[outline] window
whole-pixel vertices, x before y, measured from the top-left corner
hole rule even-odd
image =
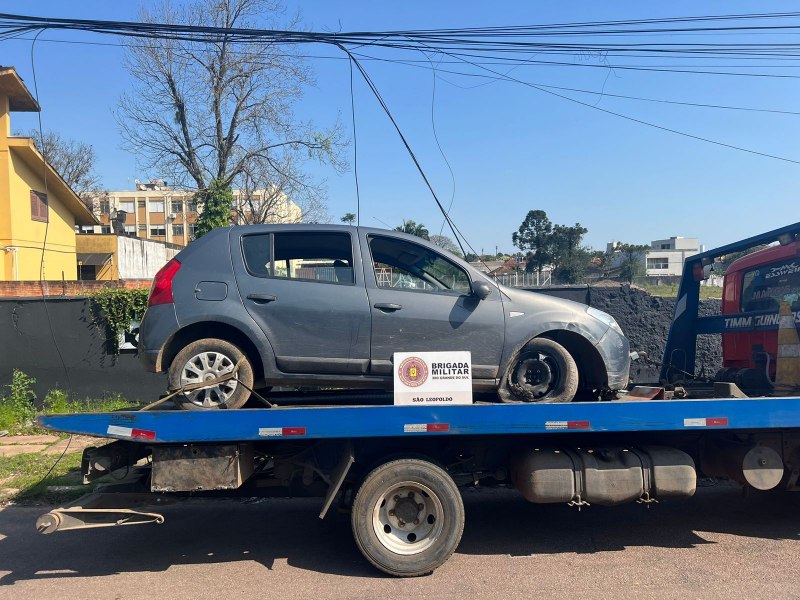
[[[183,212],[183,200],[172,200],[170,203],[170,212],[173,213],[178,214]]]
[[[182,238],[184,234],[184,227],[181,223],[177,225],[173,224],[172,227],[172,235],[175,236],[180,237]]]
[[[150,229],[150,236],[165,236],[166,234],[165,226],[163,225],[159,225],[155,226],[151,226]]]
[[[89,226],[84,225],[80,225],[80,233],[83,234],[94,234],[94,226],[88,225]]]
[[[274,255],[270,253],[269,234],[263,234],[244,236],[242,240],[243,253],[248,270],[254,275],[343,284],[354,284],[354,276],[351,240],[349,234],[324,232],[316,233],[301,233],[279,233],[273,235]]]
[[[32,221],[48,222],[49,214],[48,198],[44,193],[31,190],[30,192],[31,214]]]
[[[400,239],[376,236],[370,236],[369,242],[376,278],[377,286],[382,287],[430,292],[441,292],[462,294],[471,292],[471,284],[467,273],[435,252],[417,244]]]
[[[135,207],[135,202],[131,201],[123,201],[119,203],[119,210],[124,211],[129,214],[133,214]]]
[[[259,234],[243,236],[242,241],[242,245],[244,258],[247,269],[251,274],[262,277],[266,277],[271,275],[271,261],[270,234]]]
[[[647,258],[647,269],[660,269],[665,270],[669,268],[669,262],[667,257],[659,257],[655,258]]]
[[[100,214],[106,215],[110,214],[110,201],[107,199],[101,199],[98,203],[99,210]]]
[[[111,226],[106,225],[102,225],[100,229],[101,229],[101,234],[108,234],[112,233]]]
[[[138,230],[146,232],[147,230],[147,225],[145,224],[139,224],[138,226]]]
[[[188,212],[195,213],[197,212],[197,203],[193,201],[189,201],[188,204],[187,208]]]
[[[188,228],[189,227],[188,231],[193,240],[195,235],[196,229],[196,224],[189,224]]]
[[[132,224],[128,225],[125,225],[124,228],[126,234],[135,234],[136,232],[136,226]]]
[[[668,243],[664,243],[660,244],[660,249],[665,250],[667,250],[671,249],[671,245]]]
[[[146,201],[147,200],[138,200],[137,203],[138,208],[143,209],[145,209],[147,204]]]
[[[149,203],[149,212],[154,213],[158,212],[163,213],[165,206],[165,200],[151,200]]]
[[[746,272],[743,276],[741,307],[742,311],[777,310],[782,301],[788,301],[792,303],[792,311],[800,310],[800,298],[798,292],[800,288],[800,258],[790,258],[772,264],[761,266]]]

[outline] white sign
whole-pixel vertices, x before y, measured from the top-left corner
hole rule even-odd
[[[455,352],[402,352],[394,353],[394,405],[472,404],[472,380],[471,353],[467,351],[457,351]]]

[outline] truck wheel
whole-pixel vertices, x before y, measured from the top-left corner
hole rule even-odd
[[[498,394],[503,402],[529,402],[550,403],[571,402],[577,393],[579,378],[577,366],[574,359],[563,346],[547,338],[536,338],[526,344],[515,359],[509,365],[498,389]]]
[[[252,388],[254,379],[252,366],[242,351],[234,345],[224,340],[211,338],[194,341],[181,350],[171,363],[169,371],[169,389],[176,389],[184,385],[207,381],[231,372],[237,363],[242,360],[236,377],[247,386]],[[250,396],[250,392],[234,378],[208,388],[197,389],[177,395],[175,399],[181,408],[192,410],[206,410],[224,408],[234,409],[242,407]]]
[[[371,472],[359,488],[352,506],[352,527],[356,543],[367,560],[379,569],[391,575],[405,577],[426,575],[442,565],[454,552],[461,539],[465,518],[462,498],[452,478],[443,470],[427,461],[415,459],[404,459],[385,463]]]

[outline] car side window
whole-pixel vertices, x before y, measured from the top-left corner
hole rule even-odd
[[[470,278],[465,271],[435,252],[423,246],[401,239],[379,236],[370,236],[369,241],[377,287],[412,290],[429,292],[467,294],[471,292]]]
[[[242,247],[245,264],[248,271],[253,275],[261,277],[266,277],[271,275],[271,241],[270,239],[271,233],[248,235],[242,237]]]
[[[288,232],[273,234],[274,242],[273,277],[332,283],[354,284],[353,256],[350,235],[346,233],[316,232]]]

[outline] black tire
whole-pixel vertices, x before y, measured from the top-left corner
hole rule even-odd
[[[523,402],[554,403],[571,402],[577,393],[579,381],[579,373],[574,359],[563,346],[547,338],[536,338],[527,343],[509,365],[498,388],[498,395],[503,402]]]
[[[428,461],[416,459],[402,459],[385,463],[375,469],[365,478],[353,501],[351,517],[353,533],[357,546],[368,561],[383,572],[400,577],[413,577],[429,574],[444,563],[453,553],[461,540],[465,518],[463,502],[456,484],[444,470]],[[408,518],[408,523],[401,519]]]
[[[222,408],[234,409],[242,407],[251,395],[247,388],[252,388],[254,379],[252,366],[244,353],[236,346],[224,340],[213,338],[205,338],[191,343],[182,349],[175,357],[170,366],[168,375],[170,389],[177,389],[186,383],[199,382],[204,378],[220,375],[233,369],[235,365],[241,361],[237,375],[238,382],[234,380],[224,382],[215,388],[177,395],[174,400],[181,408],[191,410],[212,410]],[[217,369],[206,369],[209,359],[218,364]],[[183,377],[185,371],[189,375],[193,370],[197,377]],[[194,369],[190,369],[190,363],[195,358]],[[208,360],[204,363],[199,356],[206,356]]]

